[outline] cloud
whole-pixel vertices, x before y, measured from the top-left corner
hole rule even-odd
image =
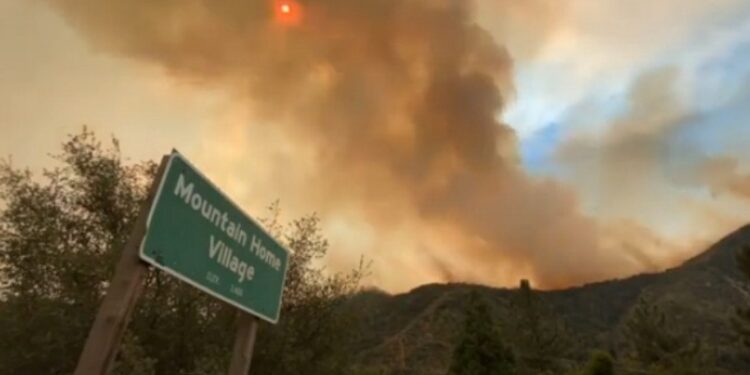
[[[609,115],[615,104],[609,98],[623,96],[634,80],[644,72],[660,66],[671,65],[690,70],[736,46],[750,34],[750,6],[744,0],[722,0],[711,2],[670,0],[656,1],[638,0],[625,2],[614,0],[591,1],[585,0],[562,1],[566,6],[563,11],[555,11],[559,15],[551,32],[532,56],[517,67],[517,99],[509,109],[506,119],[518,130],[522,137],[532,136],[534,132],[552,123],[559,123],[576,107],[584,103],[589,106],[584,113],[587,118],[595,120],[590,124],[582,123],[577,126],[595,127],[602,124],[598,120]],[[728,89],[737,84],[737,75],[730,73],[729,79],[714,83]],[[702,73],[695,73],[695,83],[711,83],[711,78]],[[722,94],[714,93],[711,99],[721,98]],[[515,57],[516,52],[511,43],[509,49]],[[685,91],[694,83],[685,82]],[[741,67],[744,59],[735,60]]]

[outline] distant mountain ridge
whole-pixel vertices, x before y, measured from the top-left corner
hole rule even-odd
[[[750,363],[741,357],[741,346],[733,332],[730,322],[736,307],[750,305],[750,284],[737,269],[736,256],[740,248],[750,245],[750,224],[731,233],[700,254],[675,267],[659,273],[642,274],[622,279],[599,282],[563,290],[538,292],[548,308],[566,324],[578,342],[577,355],[584,358],[589,350],[597,348],[616,352],[622,345],[621,329],[623,321],[642,297],[661,305],[675,324],[698,335],[709,348],[716,348],[718,359],[733,374],[750,374]],[[355,302],[362,310],[366,326],[357,349],[362,366],[386,373],[431,374],[445,374],[454,342],[460,330],[464,305],[471,291],[476,290],[486,296],[493,306],[497,320],[501,325],[514,290],[465,284],[428,284],[405,293],[392,296],[378,291],[364,292],[355,297]]]

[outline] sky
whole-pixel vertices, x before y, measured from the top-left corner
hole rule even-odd
[[[341,0],[299,1],[294,19],[279,17],[279,2],[186,1],[183,6],[119,0],[102,5],[88,0],[0,0],[0,155],[12,157],[13,164],[38,170],[52,163],[48,156],[66,137],[86,125],[101,137],[117,136],[127,159],[156,159],[173,148],[179,149],[253,216],[263,216],[265,206],[278,199],[287,219],[317,211],[332,246],[326,262],[331,270],[347,270],[363,256],[373,262],[368,283],[389,291],[402,291],[424,283],[462,281],[507,286],[524,277],[544,288],[556,288],[672,267],[749,220],[750,172],[750,3],[743,0],[689,1],[541,0],[420,1],[370,0],[347,2]]]

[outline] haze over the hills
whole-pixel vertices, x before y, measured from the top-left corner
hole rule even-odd
[[[0,154],[11,154],[23,164],[44,165],[37,158],[84,122],[98,132],[114,132],[132,158],[155,158],[175,146],[184,152],[253,214],[277,198],[290,215],[319,211],[334,245],[328,261],[333,268],[347,268],[362,254],[374,261],[371,282],[387,290],[403,290],[426,282],[463,281],[510,286],[523,277],[544,288],[562,287],[665,268],[696,254],[705,244],[748,220],[750,141],[750,5],[743,0],[699,1],[588,1],[581,0],[485,1],[417,0],[300,1],[296,20],[280,19],[272,2],[193,1],[179,2],[56,0],[36,2],[8,0],[0,3],[0,39],[6,47],[0,53],[0,100],[11,105],[0,107]]]
[[[749,364],[745,349],[740,344],[730,322],[737,306],[744,306],[750,298],[746,284],[746,279],[738,270],[735,259],[741,247],[750,245],[750,226],[744,226],[721,239],[694,258],[674,268],[659,273],[645,274],[568,289],[541,293],[540,300],[556,318],[560,319],[574,338],[568,352],[569,358],[585,357],[592,347],[604,348],[623,357],[626,350],[623,335],[626,323],[640,301],[644,300],[662,307],[668,315],[671,328],[699,337],[704,348],[708,348],[718,367],[732,374],[746,374]],[[451,346],[446,344],[454,341],[460,334],[459,326],[454,323],[460,321],[472,291],[480,291],[491,303],[501,329],[507,329],[508,319],[513,314],[509,302],[519,289],[499,289],[467,284],[435,284],[422,286],[403,294],[389,295],[373,291],[362,293],[354,302],[363,306],[364,318],[369,324],[362,339],[358,357],[365,365],[381,369],[387,373],[400,370],[406,373],[444,374],[451,356]]]

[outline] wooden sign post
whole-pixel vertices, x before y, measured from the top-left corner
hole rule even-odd
[[[75,375],[108,375],[116,358],[118,349],[134,307],[142,291],[149,264],[212,296],[239,309],[238,327],[229,374],[234,375],[246,375],[249,371],[258,325],[258,318],[274,324],[278,322],[286,273],[289,262],[289,251],[285,248],[226,196],[183,157],[175,151],[163,159],[122,254],[79,359]]]
[[[238,326],[229,371],[229,375],[247,375],[250,368],[258,326],[258,319],[250,315],[243,312],[238,312]]]

